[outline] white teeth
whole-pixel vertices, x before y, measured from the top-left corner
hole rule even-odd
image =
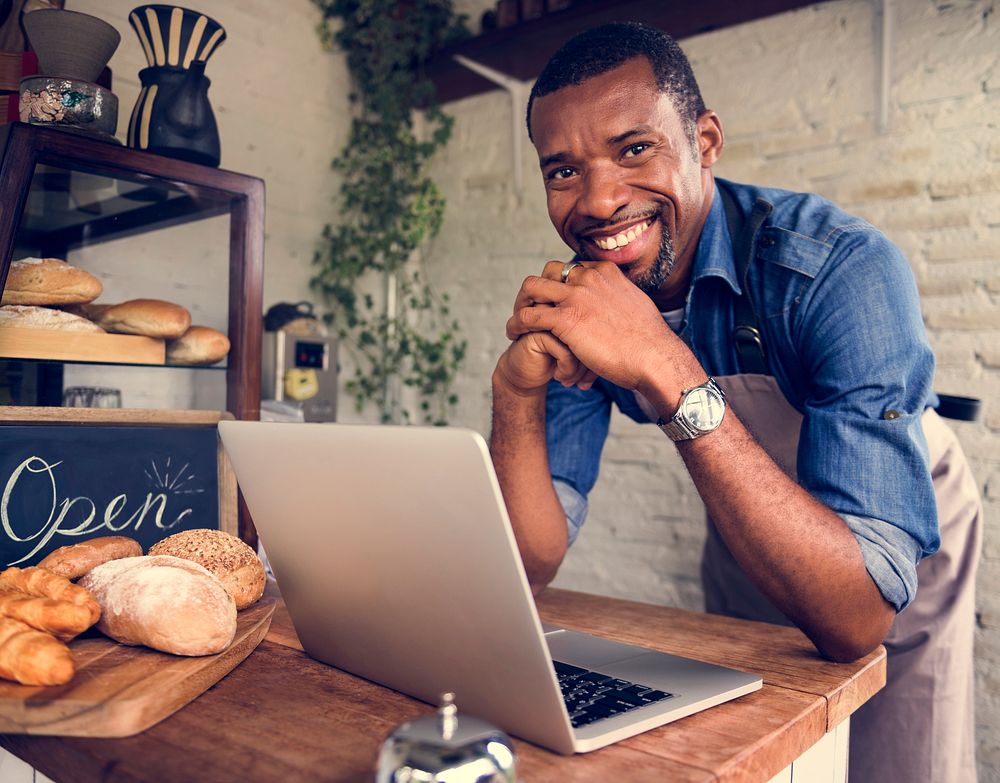
[[[651,221],[646,221],[616,236],[605,238],[596,238],[595,242],[601,249],[608,250],[614,250],[625,246],[642,234],[651,225]]]

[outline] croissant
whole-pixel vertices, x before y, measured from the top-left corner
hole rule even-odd
[[[36,630],[21,621],[7,617],[0,617],[0,677],[29,685],[61,685],[71,680],[75,673],[75,665],[68,646],[48,633]]]
[[[71,603],[67,601],[33,596],[17,591],[0,591],[0,617],[6,617],[18,620],[38,630],[50,633],[63,641],[68,641],[83,632],[93,624],[91,613],[87,607]]]
[[[100,618],[100,606],[89,592],[84,588],[74,584],[64,577],[52,573],[43,568],[35,567],[22,568],[12,567],[0,572],[0,590],[22,592],[34,596],[66,601],[88,609],[92,624]]]

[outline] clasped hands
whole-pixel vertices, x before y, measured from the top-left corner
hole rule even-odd
[[[638,389],[682,344],[670,330],[650,298],[630,281],[615,264],[608,262],[585,262],[572,269],[565,282],[561,281],[564,262],[549,260],[540,276],[529,276],[524,280],[515,300],[513,313],[506,325],[506,334],[512,343],[500,360],[498,370],[513,389],[526,394],[542,390],[553,378],[564,385],[588,389],[599,375],[623,388]]]

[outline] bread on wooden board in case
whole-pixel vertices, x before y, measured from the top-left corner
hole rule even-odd
[[[184,334],[191,325],[191,316],[189,311],[180,305],[168,301],[156,299],[138,298],[115,304],[89,304],[82,307],[83,314],[109,332],[123,334],[137,335],[161,339],[174,339]]]
[[[248,607],[261,598],[265,587],[266,577],[262,562],[253,549],[239,538],[218,529],[195,529],[178,533],[161,540],[149,548],[149,555],[168,555],[182,558],[198,563],[219,578],[227,591],[233,598],[238,610]]]
[[[71,582],[66,578],[39,567],[29,567],[22,569],[15,566],[0,572],[0,590],[11,591],[20,591],[29,595],[67,601],[86,608],[95,623],[100,614],[100,608],[97,601],[85,588]]]
[[[182,336],[177,339],[169,341],[166,346],[166,360],[168,364],[212,364],[221,360],[227,355],[230,349],[230,342],[227,336],[218,330],[203,326],[191,326]]]
[[[71,680],[75,673],[75,664],[68,646],[48,633],[37,630],[18,620],[0,616],[0,677],[27,685],[44,686],[65,684]]]
[[[81,577],[97,566],[114,559],[139,556],[143,554],[140,544],[133,539],[123,536],[103,536],[58,548],[50,553],[38,563],[38,566],[71,580]]]
[[[103,290],[101,282],[95,276],[60,259],[48,258],[30,258],[11,262],[0,304],[29,305],[58,305],[90,302],[97,298]]]
[[[103,334],[104,330],[95,323],[82,316],[61,310],[37,306],[19,305],[5,305],[0,307],[0,327],[11,327],[33,329],[43,329],[64,331],[98,333]]]
[[[215,654],[225,649],[235,637],[237,618],[235,603],[220,581],[204,567],[185,559],[168,556],[144,556],[113,560],[96,567],[81,579],[79,584],[91,592],[101,606],[102,614],[97,626],[104,634],[125,645],[143,645],[168,653],[190,656]]]

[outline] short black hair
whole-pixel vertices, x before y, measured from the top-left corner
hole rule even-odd
[[[685,127],[692,138],[698,117],[705,111],[705,105],[688,59],[674,39],[662,31],[638,22],[609,23],[580,33],[562,46],[550,59],[533,86],[527,106],[526,119],[529,138],[533,138],[531,128],[531,113],[535,99],[547,95],[567,86],[575,85],[612,70],[637,57],[644,57],[650,62],[659,89],[669,95]]]

